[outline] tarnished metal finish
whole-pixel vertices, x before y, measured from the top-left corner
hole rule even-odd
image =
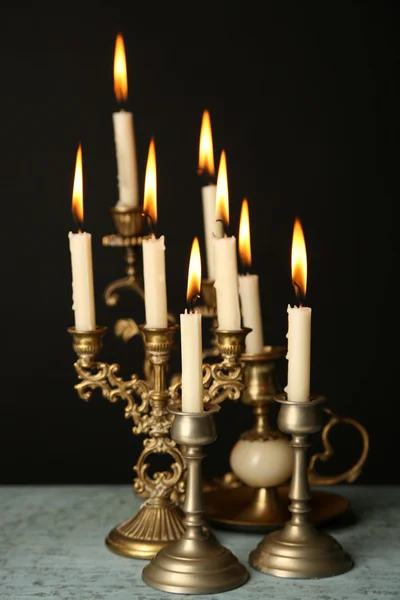
[[[326,407],[324,411],[330,418],[322,430],[321,434],[321,438],[324,450],[323,452],[315,453],[311,458],[308,468],[308,479],[310,484],[315,485],[334,485],[345,481],[352,484],[360,475],[369,453],[369,435],[365,428],[356,420],[348,417],[338,415]],[[362,449],[360,457],[354,465],[344,472],[339,474],[330,476],[319,474],[316,469],[316,463],[320,461],[325,463],[329,461],[334,454],[334,449],[331,444],[329,439],[329,435],[333,427],[340,424],[347,424],[352,426],[355,430],[359,432],[362,442]]]
[[[184,504],[185,520],[185,531],[180,539],[163,548],[142,571],[142,577],[145,583],[151,587],[163,591],[182,594],[197,594],[218,593],[239,587],[248,580],[248,571],[228,549],[220,545],[214,537],[207,534],[204,528],[201,467],[201,462],[205,455],[203,447],[213,442],[217,435],[213,416],[220,408],[215,405],[206,405],[203,413],[182,413],[178,405],[172,405],[169,409],[174,418],[171,434],[176,443],[183,447],[187,464],[187,491]]]
[[[77,332],[73,327],[68,330],[73,335],[73,346],[78,356],[75,367],[79,380],[75,387],[80,397],[86,401],[90,399],[93,390],[100,389],[103,396],[111,402],[119,400],[125,401],[125,417],[134,420],[133,433],[146,435],[141,453],[134,468],[136,475],[134,482],[134,490],[146,500],[137,514],[112,530],[105,541],[111,550],[126,556],[147,559],[155,555],[160,548],[171,541],[179,538],[184,530],[183,514],[178,504],[184,492],[186,469],[180,449],[170,436],[172,416],[167,409],[170,399],[167,382],[167,376],[174,336],[178,327],[176,325],[163,329],[139,327],[152,370],[152,382],[144,381],[134,374],[128,381],[119,376],[119,365],[97,361],[96,357],[101,348],[101,338],[106,329],[99,327],[93,332]],[[150,462],[153,455],[170,455],[171,463],[166,470],[150,473]]]
[[[296,578],[300,579],[329,577],[346,572],[352,568],[354,562],[333,537],[316,529],[307,516],[310,511],[310,493],[307,472],[307,450],[309,446],[308,436],[319,431],[322,426],[322,414],[321,405],[326,399],[321,396],[311,396],[308,402],[292,402],[287,399],[286,394],[282,393],[275,398],[280,404],[278,419],[278,426],[282,432],[291,435],[291,442],[294,452],[294,464],[289,493],[291,517],[282,529],[266,535],[249,556],[249,565],[262,572],[284,578]]]

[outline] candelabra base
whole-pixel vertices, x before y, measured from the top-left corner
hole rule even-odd
[[[162,498],[158,498],[144,503],[136,515],[117,526],[109,533],[106,539],[106,545],[112,551],[125,557],[143,559],[151,559],[166,545],[179,539],[186,529],[183,522],[184,514],[180,507]]]
[[[200,594],[219,593],[239,587],[248,580],[248,571],[229,550],[218,543],[215,539],[203,537],[201,538],[183,538],[163,548],[151,562],[143,569],[142,576],[145,584],[162,591],[180,594]]]
[[[267,535],[250,554],[249,563],[252,567],[264,573],[285,578],[305,579],[330,577],[344,573],[351,569],[353,565],[353,561],[334,538],[327,534],[316,530],[311,524],[295,525],[291,523],[287,523],[283,530],[273,532]]]
[[[289,508],[288,485],[275,488],[255,488],[245,485],[230,488],[212,489],[204,493],[205,509],[205,514],[207,521],[216,528],[253,533],[267,533],[278,526],[284,526],[290,515]],[[348,499],[338,494],[326,491],[314,489],[311,497],[309,520],[317,526],[330,521],[349,511],[351,506]]]

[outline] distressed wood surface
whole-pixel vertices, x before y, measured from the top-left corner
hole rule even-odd
[[[146,562],[117,556],[107,549],[104,542],[107,533],[116,525],[134,514],[140,504],[129,486],[1,486],[0,494],[0,599],[17,600],[49,599],[62,600],[155,600],[163,598],[184,598],[188,596],[159,592],[142,583],[141,572]],[[350,499],[354,516],[326,527],[326,531],[335,536],[355,562],[354,568],[346,574],[331,578],[315,580],[287,580],[259,573],[249,567],[250,579],[245,585],[231,592],[195,597],[201,599],[248,600],[400,600],[400,487],[368,487],[355,484],[346,486],[337,486],[328,488]],[[249,553],[259,542],[262,535],[214,530],[220,542],[234,552],[246,566]]]

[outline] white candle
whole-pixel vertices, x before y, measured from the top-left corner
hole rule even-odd
[[[75,327],[77,331],[92,331],[96,328],[93,275],[92,254],[91,234],[86,232],[79,231],[78,233],[68,232],[70,249],[72,273],[72,286],[73,306],[75,321]],[[83,206],[83,185],[82,162],[82,154],[81,145],[79,145],[76,158],[76,163],[73,190],[72,205],[72,211],[77,222],[82,226],[84,213]]]
[[[261,307],[259,289],[259,277],[255,274],[248,273],[239,276],[239,291],[243,326],[251,328],[251,332],[246,336],[246,354],[257,354],[262,353],[264,349],[263,338],[263,329]],[[251,268],[251,252],[250,225],[248,203],[245,198],[242,203],[239,232],[239,254],[243,265],[245,269]]]
[[[158,238],[152,236],[142,241],[143,265],[145,308],[145,317],[146,327],[153,328],[166,328],[168,324],[167,311],[166,277],[165,272],[165,250],[164,235]]]
[[[216,290],[217,311],[218,319],[218,328],[222,330],[237,330],[241,329],[241,321],[239,297],[236,240],[234,236],[226,237],[214,238],[214,256],[215,278],[214,286]],[[222,220],[227,226],[229,223],[229,204],[226,159],[225,152],[222,151],[218,173],[216,199],[216,220]]]
[[[251,328],[252,331],[246,336],[245,348],[247,354],[258,354],[264,351],[263,336],[262,315],[261,310],[259,288],[259,277],[255,274],[239,275],[239,290],[241,307],[242,321],[244,327]]]
[[[202,319],[201,314],[185,310],[185,313],[180,315],[181,339],[182,385],[182,411],[192,413],[203,412],[203,385],[202,362]],[[201,269],[201,261],[199,245],[196,237],[193,242],[190,258],[187,291],[187,300],[190,305],[194,296],[200,293]]]
[[[208,279],[213,281],[215,278],[214,255],[214,238],[217,234],[216,219],[215,220],[216,208],[216,185],[210,183],[209,185],[203,186],[201,190],[202,196],[203,219],[204,223],[204,234],[206,251],[207,271],[207,275]]]
[[[288,377],[285,389],[288,400],[295,402],[305,402],[309,400],[310,392],[310,368],[311,346],[311,308],[302,306],[298,307],[288,305],[288,331],[287,335],[288,343],[287,357],[288,361]],[[296,292],[299,296],[305,297],[307,278],[307,261],[304,237],[300,222],[297,218],[294,226],[292,250],[292,280],[295,286]]]
[[[142,241],[144,290],[146,326],[150,328],[166,328],[168,324],[167,304],[166,281],[165,258],[165,241],[163,235],[158,238],[153,233]],[[145,176],[143,212],[149,217],[149,221],[152,229],[156,226],[157,220],[157,184],[156,161],[155,142],[153,137],[150,142]]]
[[[311,308],[307,307],[288,306],[288,331],[287,335],[288,343],[288,350],[287,354],[288,364],[288,379],[285,391],[289,401],[299,402],[308,401],[310,393],[310,355],[311,343]]]
[[[241,329],[241,319],[238,288],[238,277],[236,247],[236,238],[233,236],[218,239],[214,238],[215,276],[215,281],[214,286],[216,290],[217,309],[218,319],[218,328],[222,330],[229,330],[236,331]]]
[[[116,206],[119,208],[130,208],[138,206],[139,202],[138,176],[133,116],[132,113],[121,109],[113,114],[113,123],[118,175],[119,198]],[[118,34],[116,40],[114,60],[114,86],[116,98],[118,102],[126,101],[128,92],[125,50],[122,36]]]
[[[72,275],[72,287],[73,307],[75,318],[75,327],[77,331],[93,331],[96,327],[93,278],[91,234],[85,232],[76,234],[69,232],[69,240],[71,257]]]

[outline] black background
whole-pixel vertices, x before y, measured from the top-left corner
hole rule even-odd
[[[142,351],[138,338],[126,344],[112,334],[115,319],[128,316],[143,322],[144,307],[132,293],[124,294],[118,308],[106,308],[101,297],[106,284],[124,274],[120,251],[102,246],[102,236],[114,232],[109,210],[118,197],[112,114],[117,109],[113,89],[113,52],[117,31],[124,35],[128,64],[129,108],[133,110],[141,192],[150,137],[155,136],[157,158],[159,234],[165,234],[169,309],[177,315],[184,310],[187,269],[191,242],[198,234],[204,253],[200,184],[196,171],[202,110],[210,110],[216,163],[223,148],[227,155],[232,233],[237,233],[242,197],[249,199],[254,271],[260,275],[265,344],[286,344],[287,305],[294,301],[290,275],[290,251],[294,217],[301,217],[308,251],[308,305],[313,308],[311,390],[326,396],[331,409],[361,421],[370,433],[371,451],[359,483],[400,483],[400,471],[397,465],[399,421],[397,325],[398,317],[398,277],[394,236],[399,226],[394,213],[398,175],[398,3],[383,2],[311,3],[173,3],[100,5],[90,10],[76,4],[2,8],[1,24],[0,162],[2,221],[1,250],[1,323],[0,478],[3,483],[56,482],[130,482],[141,442],[132,436],[121,405],[111,405],[98,394],[86,404],[75,393],[74,355],[67,329],[73,322],[68,231],[74,228],[71,212],[71,195],[77,145],[82,141],[86,227],[93,237],[97,322],[110,328],[104,339],[103,359],[121,363],[125,374],[140,368]],[[252,420],[245,406],[226,402],[218,419],[219,435],[205,463],[211,473],[223,473],[228,467],[229,448]],[[344,427],[334,435],[338,455],[330,470],[348,465],[359,452],[358,438]],[[179,369],[179,337],[173,367]],[[281,364],[282,385],[286,383],[286,366]]]

